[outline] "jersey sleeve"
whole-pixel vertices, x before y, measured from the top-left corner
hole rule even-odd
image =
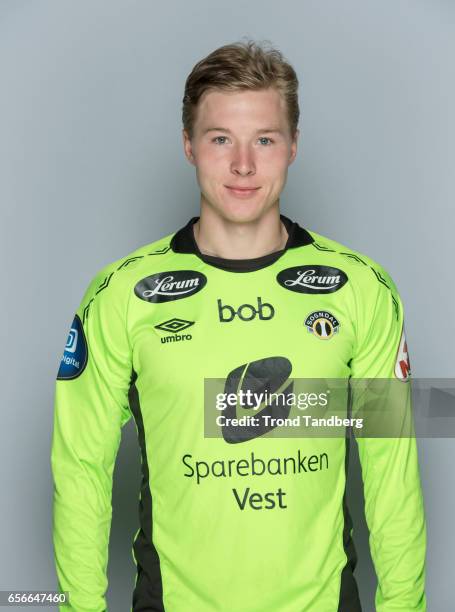
[[[353,411],[360,411],[367,421],[371,406],[385,408],[384,419],[395,419],[392,437],[357,437],[364,489],[366,519],[369,530],[370,550],[378,581],[375,599],[375,612],[424,612],[426,608],[425,582],[426,529],[423,498],[420,481],[417,446],[412,422],[412,398],[410,381],[410,363],[405,339],[403,305],[393,280],[383,268],[379,266],[373,270],[376,279],[364,293],[357,315],[357,343],[351,363],[351,377],[362,381],[353,381]],[[362,405],[362,384],[368,385],[367,379],[381,379],[370,383],[376,386],[377,401]],[[380,434],[381,422],[375,416],[376,434]],[[384,432],[389,431],[384,421]],[[355,386],[360,382],[357,392]]]
[[[70,605],[59,608],[71,612],[102,612],[108,610],[106,601],[108,548],[112,510],[111,506],[113,470],[121,436],[121,428],[131,417],[128,407],[128,394],[131,376],[131,359],[126,327],[126,301],[118,290],[113,287],[112,272],[107,266],[95,276],[86,291],[71,326],[55,385],[54,422],[52,439],[51,464],[54,485],[53,496],[53,537],[55,561],[59,590],[69,592]]]

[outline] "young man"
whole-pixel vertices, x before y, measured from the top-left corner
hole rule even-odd
[[[410,371],[404,334],[402,302],[391,278],[378,262],[303,227],[280,213],[279,199],[297,150],[298,82],[294,71],[278,52],[250,42],[223,46],[198,63],[187,79],[183,107],[184,154],[195,167],[201,194],[200,216],[191,218],[181,229],[103,268],[92,280],[76,312],[58,375],[52,454],[54,482],[54,542],[59,588],[70,592],[70,611],[106,611],[107,559],[111,514],[112,475],[123,424],[134,417],[142,456],[140,524],[132,545],[137,574],[131,611],[202,612],[359,612],[361,608],[354,574],[356,555],[345,491],[350,435],[319,437],[286,435],[274,416],[296,414],[266,399],[255,407],[240,403],[241,393],[284,390],[288,398],[300,379],[398,379],[407,403]],[[426,530],[415,437],[358,437],[372,556],[378,578],[376,612],[427,610],[424,587]],[[210,435],[212,380],[221,380],[225,399],[231,394],[237,397]],[[258,426],[240,418],[256,415]],[[354,405],[346,401],[346,415]]]

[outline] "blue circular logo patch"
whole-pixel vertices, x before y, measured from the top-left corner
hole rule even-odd
[[[88,357],[87,345],[83,327],[80,317],[76,314],[70,329],[64,351],[59,370],[57,375],[57,379],[72,379],[77,377],[84,371]]]

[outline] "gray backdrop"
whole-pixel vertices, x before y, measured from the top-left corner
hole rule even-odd
[[[212,2],[93,1],[0,1],[0,195],[2,219],[2,345],[3,397],[0,448],[1,506],[0,589],[56,589],[51,533],[52,485],[49,460],[55,377],[73,314],[92,275],[107,263],[180,227],[198,211],[199,195],[193,170],[182,153],[180,112],[184,80],[196,61],[218,46],[247,36],[269,40],[280,48],[296,68],[301,80],[301,135],[299,157],[291,168],[281,210],[303,225],[373,257],[391,273],[402,295],[414,377],[454,377],[453,212],[455,10],[450,0],[364,0]],[[427,593],[431,612],[446,612],[453,607],[454,515],[453,439],[418,440],[428,524]],[[130,548],[136,527],[141,461],[133,422],[124,431],[115,477],[108,596],[111,612],[129,611],[135,571]],[[355,452],[352,459],[349,490],[359,562],[356,572],[365,612],[372,612],[375,583],[364,520],[361,481]]]

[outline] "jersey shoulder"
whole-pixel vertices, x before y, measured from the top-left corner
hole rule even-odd
[[[385,269],[383,265],[364,253],[353,249],[337,241],[311,230],[308,230],[314,240],[310,245],[318,255],[318,263],[324,261],[329,266],[340,267],[348,276],[351,282],[363,289],[367,290],[374,287],[379,283],[388,289],[397,297],[398,291],[394,281],[389,272]]]
[[[80,308],[86,309],[91,302],[96,299],[107,299],[117,301],[127,300],[135,283],[143,276],[150,275],[160,271],[166,270],[176,262],[172,261],[180,254],[172,252],[170,243],[175,231],[152,242],[141,246],[122,257],[108,263],[98,270],[92,277],[81,302]]]

